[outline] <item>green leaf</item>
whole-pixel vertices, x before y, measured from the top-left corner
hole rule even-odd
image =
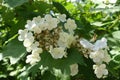
[[[115,56],[114,57],[114,61],[118,63],[120,63],[120,54],[119,54]]]
[[[119,79],[119,73],[120,65],[119,64],[114,62],[115,61],[111,61],[107,67],[107,68],[112,75],[113,76]]]
[[[98,26],[100,27],[104,25],[102,22],[94,22],[92,23],[91,24],[91,25]]]
[[[64,73],[68,75],[70,74],[70,70],[69,66],[72,64],[77,63],[84,66],[86,65],[84,62],[82,54],[80,54],[80,53],[77,49],[73,48],[72,48],[68,50],[68,56],[67,54],[68,57],[67,58],[57,59],[53,59],[51,55],[49,55],[51,54],[47,52],[43,52],[40,56],[41,56],[41,61],[38,63],[34,65],[29,67],[30,68],[26,68],[28,69],[22,73],[21,74],[23,78],[24,77],[26,77],[26,74],[25,76],[23,75],[22,74],[25,73],[31,73],[35,75],[35,74],[38,70],[41,65],[45,66],[43,67],[48,67],[51,72],[53,69],[54,68],[59,69],[63,72],[61,73]]]
[[[42,77],[41,80],[56,80],[55,76],[53,75],[48,71],[46,72],[45,73]]]
[[[53,59],[50,54],[51,53],[45,52],[42,54],[41,55],[41,61],[37,64],[40,65],[47,66],[50,68],[48,69],[58,68],[56,69],[61,69],[62,72],[66,71],[66,73],[69,73],[69,66],[72,64],[77,63],[81,65],[85,65],[85,63],[84,63],[82,55],[79,53],[77,49],[73,48],[72,48],[68,50],[68,56],[67,54],[68,57],[67,58],[57,59]]]
[[[21,5],[26,2],[28,2],[28,0],[4,0],[5,5],[8,7],[16,7]]]
[[[115,6],[111,8],[95,8],[91,9],[91,12],[102,12],[100,11],[107,13],[114,13],[120,11],[120,6]]]
[[[120,31],[116,31],[112,33],[113,37],[117,39],[120,39]]]
[[[56,8],[61,14],[66,14],[67,18],[70,18],[70,14],[63,5],[58,2],[53,2],[53,4]]]
[[[17,63],[25,54],[25,50],[26,51],[22,43],[23,42],[21,42],[16,39],[15,39],[11,41],[3,48],[2,55],[4,57],[9,57],[10,59],[10,63],[13,64]]]

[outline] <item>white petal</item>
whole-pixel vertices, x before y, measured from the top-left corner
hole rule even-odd
[[[85,39],[80,39],[80,44],[85,48],[92,49],[93,48],[93,44],[90,43],[90,42]]]
[[[61,58],[66,54],[65,49],[61,47],[57,48],[53,48],[51,47],[50,51],[49,51],[53,58],[56,59]]]
[[[37,54],[42,53],[43,49],[42,51],[42,48],[37,48],[33,50],[32,53],[32,54],[39,53]]]
[[[61,22],[65,22],[66,20],[66,15],[64,14],[60,15],[62,14],[58,15],[58,19],[59,18]]]
[[[29,38],[31,39],[25,39],[23,43],[25,47],[30,47],[34,41],[34,38]]]
[[[93,50],[96,51],[100,49],[108,47],[107,46],[107,39],[105,38],[100,39],[102,40],[98,40],[95,42]]]

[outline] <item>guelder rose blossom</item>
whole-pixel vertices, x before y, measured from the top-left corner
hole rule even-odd
[[[77,27],[75,20],[68,18],[70,19],[66,19],[66,15],[64,14],[60,14],[55,17],[51,16],[50,14],[46,14],[44,17],[40,17],[40,16],[32,18],[34,19],[32,20],[28,20],[26,26],[25,24],[25,29],[23,30],[20,29],[18,32],[19,35],[18,38],[19,41],[23,41],[23,44],[26,49],[27,52],[32,54],[27,55],[26,63],[30,63],[32,65],[36,64],[38,61],[39,63],[42,58],[40,56],[45,53],[42,52],[45,51],[49,52],[49,53],[53,59],[60,59],[64,57],[65,58],[67,58],[67,54],[70,54],[66,52],[68,51],[68,49],[74,46],[75,46],[78,48],[80,48],[82,44],[82,47],[83,46],[81,50],[89,50],[89,54],[86,54],[92,59],[95,64],[96,65],[93,65],[94,72],[98,78],[100,78],[107,75],[108,73],[108,69],[107,71],[105,63],[109,63],[111,59],[110,56],[107,51],[107,39],[105,38],[101,38],[103,39],[98,40],[93,44],[88,41],[89,40],[84,39],[80,39],[80,45],[76,45],[78,42],[78,37],[74,32]],[[71,73],[70,75],[73,76],[77,74],[78,72],[78,64],[73,64],[69,65]]]
[[[30,53],[31,53],[31,54],[27,56],[26,63],[30,63],[32,65],[41,60],[40,55],[43,51],[43,50],[47,50],[50,54],[52,57],[52,58],[56,59],[60,58],[67,57],[67,49],[71,47],[75,42],[76,38],[74,35],[74,31],[77,27],[75,21],[69,18],[70,19],[66,19],[66,15],[64,14],[60,14],[55,17],[51,16],[50,14],[46,14],[44,17],[38,16],[39,17],[34,17],[33,20],[28,20],[26,26],[25,24],[25,29],[23,30],[20,29],[18,32],[19,35],[18,38],[19,41],[23,41],[23,45],[26,47],[26,51]],[[59,24],[62,23],[63,25]],[[66,32],[64,31],[65,29],[66,31]]]
[[[108,75],[108,70],[106,69],[106,65],[102,63],[104,62],[105,63],[109,63],[111,59],[111,58],[107,51],[107,39],[105,38],[100,39],[102,40],[98,40],[93,44],[91,43],[85,39],[80,39],[80,43],[82,46],[90,51],[89,54],[89,56],[93,61],[96,65],[93,65],[93,69],[95,70],[94,73],[96,74],[97,78],[101,78],[107,75]]]

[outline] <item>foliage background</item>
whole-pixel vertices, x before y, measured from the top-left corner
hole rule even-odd
[[[85,0],[81,3],[74,3],[68,2],[64,0],[33,0],[0,0],[0,79],[3,80],[70,80],[68,79],[75,80],[98,80],[95,76],[95,75],[92,68],[93,62],[89,59],[84,58],[77,50],[73,48],[69,50],[71,56],[67,59],[58,60],[56,61],[49,56],[51,55],[45,55],[48,53],[43,54],[41,58],[46,59],[45,62],[41,61],[41,62],[33,66],[29,66],[31,65],[25,63],[26,56],[27,52],[25,50],[22,43],[17,40],[18,32],[19,29],[24,29],[24,25],[25,25],[27,20],[31,20],[33,17],[40,16],[38,15],[43,16],[47,13],[54,15],[54,13],[57,13],[66,14],[68,19],[69,18],[75,19],[76,23],[77,23],[78,29],[76,30],[76,34],[77,34],[88,39],[93,39],[97,38],[98,39],[104,36],[108,39],[109,51],[110,56],[111,55],[112,59],[108,66],[107,67],[109,71],[109,73],[108,77],[104,79],[99,79],[102,80],[119,80],[120,74],[120,22],[120,1],[118,0],[115,6],[116,7],[111,8],[97,9],[95,7],[96,5],[91,2],[89,1],[91,0]],[[69,74],[68,65],[75,62],[79,63],[79,74],[73,77],[67,75],[68,72]],[[55,67],[59,67],[63,70],[63,74],[58,74],[60,75],[55,74],[54,71],[48,70],[46,71],[45,69],[41,70],[39,68],[41,64],[44,64],[44,66],[48,66],[52,68]],[[75,57],[72,53],[76,54]],[[47,64],[50,63],[52,64]]]

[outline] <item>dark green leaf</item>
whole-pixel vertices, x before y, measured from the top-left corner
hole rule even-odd
[[[119,54],[115,56],[114,59],[115,62],[120,63],[120,54]]]
[[[41,59],[40,63],[37,63],[40,65],[47,66],[50,68],[48,69],[58,68],[56,69],[61,69],[63,73],[65,70],[68,74],[69,72],[69,66],[72,64],[77,63],[81,65],[85,65],[84,60],[83,62],[83,57],[82,56],[76,49],[72,48],[73,49],[68,50],[68,56],[67,54],[68,57],[67,58],[59,59],[53,59],[50,54],[51,53],[45,52],[42,54],[41,55]]]
[[[64,6],[57,2],[53,2],[53,4],[61,14],[66,14],[67,18],[70,18],[70,14],[66,9]]]
[[[22,43],[23,42],[21,42],[16,39],[13,40],[7,44],[4,48],[2,52],[3,57],[9,57],[10,59],[11,64],[14,64],[18,62],[18,60],[20,60],[25,54],[25,49]]]
[[[51,54],[47,52],[43,52],[41,55],[41,60],[38,64],[31,66],[25,71],[23,73],[25,72],[26,73],[30,72],[28,73],[34,73],[35,74],[38,70],[41,65],[44,65],[42,66],[47,67],[48,65],[50,72],[51,70],[52,72],[53,68],[59,69],[63,72],[61,73],[70,74],[70,70],[69,66],[72,64],[77,63],[84,66],[86,65],[83,60],[83,58],[79,51],[77,49],[73,48],[72,48],[68,50],[68,56],[67,54],[68,57],[67,58],[57,59],[53,59],[51,55],[49,55]]]

